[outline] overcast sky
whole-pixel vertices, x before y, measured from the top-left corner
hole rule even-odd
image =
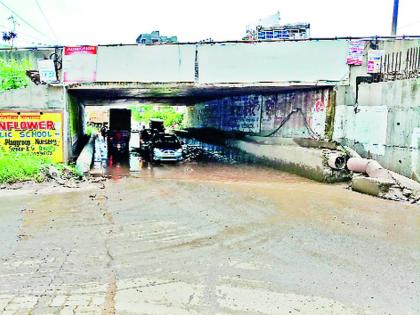
[[[0,0],[0,31],[11,30],[11,21],[7,19],[13,14],[4,5],[13,10],[18,24],[16,28],[19,38],[18,45],[26,45],[36,43],[74,45],[81,44],[133,43],[139,34],[159,30],[162,35],[177,35],[180,41],[198,41],[208,38],[215,40],[240,40],[245,33],[246,25],[254,23],[258,20],[279,11],[284,23],[297,22],[311,22],[311,37],[390,35],[393,0],[244,0],[79,0]],[[420,0],[400,0],[399,28],[398,34],[420,35]]]

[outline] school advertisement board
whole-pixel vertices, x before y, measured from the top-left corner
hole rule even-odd
[[[49,159],[53,162],[64,162],[63,149],[63,116],[62,112],[32,112],[0,111],[0,154],[3,152],[29,152],[34,154],[43,156]]]

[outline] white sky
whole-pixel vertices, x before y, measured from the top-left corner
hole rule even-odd
[[[83,44],[133,43],[139,34],[160,30],[162,35],[177,35],[180,41],[199,41],[210,37],[214,40],[240,40],[245,33],[246,25],[254,23],[259,19],[280,11],[283,23],[298,22],[311,22],[311,37],[349,36],[390,35],[393,0],[227,0],[57,0],[0,0],[0,27],[0,31],[12,29],[8,17],[12,14],[1,3],[4,3],[35,28],[37,32],[16,16],[18,22],[17,31],[19,38],[16,45],[27,45],[36,43],[74,45]],[[420,35],[420,0],[400,0],[399,28],[398,34]],[[53,30],[50,29],[35,1],[39,3]],[[57,36],[56,40],[53,33]]]

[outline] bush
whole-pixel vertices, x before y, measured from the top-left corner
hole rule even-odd
[[[26,87],[28,84],[29,80],[26,75],[26,70],[31,69],[31,64],[29,60],[18,61],[14,59],[6,60],[0,58],[0,91],[15,89]]]

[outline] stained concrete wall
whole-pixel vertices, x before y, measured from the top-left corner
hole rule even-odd
[[[371,49],[385,50],[385,54],[402,53],[401,68],[405,69],[407,51],[411,48],[420,47],[420,39],[389,39],[387,40],[377,40],[365,41],[365,48],[363,54],[363,62],[361,66],[350,66],[349,79],[345,84],[340,84],[336,86],[337,94],[337,105],[355,105],[357,101],[357,86],[356,81],[357,77],[365,77],[370,76],[367,71],[368,55],[368,51]]]
[[[414,179],[420,181],[420,78],[366,84],[359,84],[359,100],[357,109],[351,104],[337,104],[334,133],[334,139],[353,148],[364,157],[371,157],[377,160],[386,168]]]
[[[336,109],[333,139],[349,146],[365,157],[371,157],[376,159],[385,167],[393,171],[420,181],[419,148],[417,136],[420,125],[420,78],[406,79],[400,79],[384,82],[355,84],[357,77],[369,77],[367,70],[367,55],[369,49],[383,49],[385,54],[402,53],[400,78],[404,77],[407,50],[420,47],[420,39],[406,39],[402,40],[393,40],[367,41],[364,53],[364,58],[362,66],[351,66],[349,84],[337,86]]]
[[[274,136],[278,137],[301,138],[310,138],[316,134],[321,138],[326,137],[326,125],[328,108],[331,104],[330,99],[331,89],[327,88],[321,89],[305,90],[265,95],[254,94],[235,97],[227,97],[220,99],[204,102],[188,108],[187,113],[187,123],[190,127],[197,128],[213,128],[225,131],[239,131],[254,134],[267,135],[275,131]],[[302,112],[293,112],[299,108]]]
[[[187,44],[183,45],[121,46],[111,47],[99,45],[97,55],[97,81],[104,82],[177,82],[221,83],[286,82],[292,81],[299,82],[338,81],[347,79],[349,69],[345,62],[347,51],[347,40],[333,40],[329,41],[319,41],[243,43]]]
[[[32,70],[37,69],[37,60],[49,59],[50,55],[56,50],[47,48],[48,49],[24,49],[20,50],[0,49],[0,58],[6,60],[10,59],[14,59],[18,61],[27,60],[32,64]]]
[[[181,82],[194,82],[195,52],[195,45],[168,45],[148,46],[140,45],[138,46],[119,46],[115,47],[99,46],[97,53],[97,81],[102,82]]]
[[[68,128],[66,137],[67,141],[67,146],[68,160],[71,160],[75,158],[81,150],[84,144],[85,126],[85,111],[84,106],[80,100],[71,95],[67,93],[66,98],[67,117],[66,120]]]
[[[64,109],[64,94],[63,87],[57,87],[42,85],[29,84],[26,88],[19,89],[0,92],[0,110],[3,109],[21,110]]]
[[[303,41],[248,43],[234,43],[207,45],[199,46],[198,52],[199,68],[199,82],[204,83],[233,82],[287,82],[292,81],[299,82],[338,81],[347,79],[349,70],[345,62],[348,44],[346,40],[337,40],[333,41]]]

